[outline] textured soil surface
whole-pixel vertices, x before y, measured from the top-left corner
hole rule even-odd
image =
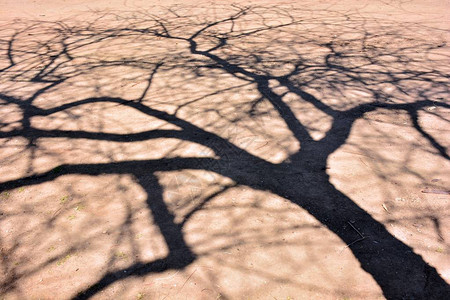
[[[125,1],[2,0],[0,14],[0,299],[433,299],[450,299],[450,158],[447,150],[450,144],[450,34],[449,1],[227,1]]]

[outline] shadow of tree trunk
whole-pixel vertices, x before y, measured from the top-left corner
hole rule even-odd
[[[77,295],[73,299],[88,299],[112,284],[124,278],[162,272],[171,269],[183,269],[195,261],[197,256],[186,243],[183,230],[186,220],[176,224],[174,215],[163,200],[163,189],[154,172],[192,169],[210,171],[231,179],[238,185],[244,185],[254,189],[269,192],[285,198],[304,209],[343,241],[351,251],[363,269],[372,276],[388,299],[450,299],[449,285],[440,276],[435,268],[429,265],[407,245],[395,237],[378,221],[332,184],[326,170],[329,156],[346,143],[354,122],[368,112],[381,108],[389,110],[402,110],[408,112],[417,131],[427,139],[443,158],[448,159],[447,150],[419,126],[417,110],[429,105],[436,105],[448,108],[448,103],[437,104],[428,100],[419,100],[414,103],[390,104],[376,102],[360,104],[346,110],[334,109],[307,92],[290,79],[297,71],[285,76],[262,75],[243,64],[216,53],[227,45],[227,35],[233,33],[234,23],[229,32],[214,36],[217,44],[206,50],[200,50],[198,39],[206,30],[225,22],[234,22],[239,18],[251,12],[246,8],[223,20],[202,24],[201,28],[188,37],[173,35],[161,20],[156,20],[155,31],[125,28],[120,34],[150,34],[159,39],[164,38],[186,43],[186,56],[208,60],[206,67],[218,70],[254,85],[260,99],[267,100],[283,121],[300,146],[299,150],[279,164],[271,163],[243,149],[217,134],[206,130],[173,114],[147,106],[144,99],[156,74],[165,64],[156,64],[138,101],[129,101],[119,97],[107,97],[89,98],[64,104],[50,109],[42,109],[32,104],[35,98],[61,83],[62,79],[37,92],[25,101],[6,95],[1,95],[2,100],[10,104],[16,104],[24,111],[22,123],[23,128],[0,133],[0,138],[22,136],[31,141],[41,138],[59,137],[121,142],[140,141],[162,138],[171,138],[198,144],[210,148],[218,158],[182,157],[137,161],[128,161],[99,164],[75,164],[59,166],[58,172],[52,171],[1,183],[0,188],[4,190],[53,180],[62,175],[75,174],[95,175],[104,174],[131,174],[147,194],[146,204],[168,248],[167,257],[146,263],[138,262],[126,268],[104,274],[97,282]],[[54,113],[84,105],[98,102],[109,102],[132,108],[147,116],[181,128],[176,130],[159,129],[129,134],[119,134],[83,131],[55,130],[43,130],[33,127],[30,119],[37,116],[47,117]],[[276,81],[300,98],[332,118],[331,128],[321,140],[315,141],[290,106],[270,86],[270,81]],[[171,68],[184,67],[182,62],[174,62]],[[328,59],[333,55],[327,54],[327,68],[331,68]],[[52,58],[51,65],[56,58]]]
[[[294,203],[305,209],[313,216],[341,239],[353,253],[360,263],[361,267],[374,278],[382,290],[384,295],[388,299],[448,299],[450,292],[448,284],[440,277],[435,268],[426,263],[421,256],[417,254],[408,246],[389,233],[385,227],[349,198],[338,190],[329,182],[328,177],[324,172],[319,172],[305,183],[301,183],[302,189],[291,188],[299,185],[303,178],[278,178],[282,185],[277,193],[283,195]]]

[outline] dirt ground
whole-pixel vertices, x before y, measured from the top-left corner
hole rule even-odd
[[[450,58],[450,5],[448,1],[356,1],[151,1],[1,0],[0,15],[0,299],[450,299],[450,158],[447,150],[450,143]]]

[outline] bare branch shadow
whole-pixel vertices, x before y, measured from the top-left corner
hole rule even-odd
[[[2,105],[16,105],[22,110],[21,126],[0,132],[0,138],[7,139],[21,137],[29,141],[29,148],[37,140],[47,138],[63,138],[126,143],[162,139],[176,139],[210,148],[216,157],[179,157],[137,160],[129,159],[117,162],[99,163],[62,164],[55,169],[3,182],[0,187],[4,191],[47,182],[69,174],[97,175],[108,174],[130,174],[145,191],[147,197],[146,204],[168,248],[168,256],[148,263],[138,262],[119,270],[103,274],[101,278],[87,289],[79,292],[73,299],[88,299],[112,284],[125,278],[161,272],[171,269],[182,269],[196,261],[198,257],[185,241],[183,226],[194,213],[195,209],[181,222],[176,222],[174,216],[163,199],[163,188],[154,172],[181,170],[206,170],[228,178],[237,184],[257,190],[267,191],[287,199],[307,211],[345,243],[359,262],[362,269],[371,275],[388,299],[444,299],[449,297],[449,287],[436,270],[410,247],[396,238],[378,221],[332,184],[326,171],[330,155],[346,143],[355,122],[366,114],[378,110],[405,111],[410,115],[414,127],[432,146],[442,158],[449,160],[446,148],[422,128],[418,120],[418,111],[431,106],[448,109],[450,105],[431,99],[435,88],[438,96],[449,91],[445,89],[445,76],[437,71],[407,70],[389,71],[383,59],[388,56],[408,67],[407,47],[385,47],[391,53],[380,53],[375,44],[369,45],[373,36],[367,28],[357,29],[362,35],[355,38],[328,41],[314,34],[299,38],[301,42],[313,44],[324,51],[322,63],[313,62],[301,53],[295,53],[296,60],[283,60],[283,49],[296,46],[292,41],[271,43],[264,41],[263,47],[276,47],[268,51],[259,45],[242,51],[240,44],[261,34],[279,33],[291,26],[296,29],[306,21],[284,8],[274,9],[266,7],[240,7],[232,6],[227,17],[211,21],[203,20],[189,23],[195,17],[174,8],[167,15],[155,16],[145,12],[139,12],[128,17],[106,14],[106,19],[112,16],[119,20],[114,27],[106,29],[94,24],[85,28],[69,27],[47,23],[48,31],[58,37],[53,46],[59,45],[57,51],[40,43],[39,50],[48,49],[44,53],[22,61],[15,58],[23,49],[14,50],[18,33],[12,35],[8,42],[7,56],[9,63],[1,72],[11,72],[18,65],[22,68],[10,77],[13,83],[20,77],[44,85],[26,97],[18,96],[13,87],[1,94]],[[272,163],[255,155],[224,137],[177,115],[151,106],[145,101],[156,74],[162,70],[180,72],[189,68],[188,63],[196,64],[194,69],[198,78],[205,76],[201,72],[217,71],[250,85],[258,95],[250,110],[257,114],[259,104],[267,101],[285,124],[301,148],[279,163]],[[157,119],[180,129],[155,129],[132,133],[108,133],[97,131],[35,128],[31,120],[37,117],[48,117],[90,104],[97,103],[116,104],[139,112],[149,118]],[[143,70],[149,76],[144,87],[136,101],[120,96],[79,97],[75,100],[48,108],[35,104],[37,99],[71,79],[93,73],[99,68],[124,65]],[[139,57],[133,60],[115,59],[74,63],[74,53],[80,48],[120,37],[141,38],[149,43],[162,40],[183,44],[180,56],[163,54]],[[313,138],[310,128],[292,108],[292,104],[284,96],[289,93],[332,118],[330,128],[321,139]],[[379,84],[387,82],[398,86],[397,93],[406,93],[402,83],[405,78],[431,83],[430,92],[421,98],[390,103],[390,96],[379,91]],[[331,105],[308,91],[318,88],[321,83],[325,91],[338,90],[335,85],[355,85],[366,93],[368,99],[353,99],[346,103]],[[341,23],[354,17],[359,25],[367,21],[349,13],[335,16]],[[350,47],[361,47],[368,53],[349,61],[350,54],[357,52]],[[308,21],[325,26],[331,26],[323,15],[323,20],[312,18]],[[275,72],[275,63],[289,67],[291,71]],[[274,83],[287,91],[282,95],[272,87]],[[365,65],[379,65],[382,70],[365,69]],[[34,58],[42,64],[37,72],[34,68]],[[4,122],[1,127],[9,128],[11,124]],[[276,25],[269,25],[273,21],[279,21]],[[247,25],[257,23],[256,28]],[[279,20],[273,14],[281,16]]]

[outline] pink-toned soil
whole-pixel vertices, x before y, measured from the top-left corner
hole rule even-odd
[[[450,270],[450,163],[447,149],[450,144],[450,89],[449,1],[200,1],[62,1],[1,1],[0,12],[0,299],[403,299],[445,299],[449,294]]]

